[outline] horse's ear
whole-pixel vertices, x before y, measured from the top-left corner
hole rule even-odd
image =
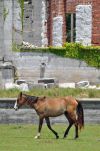
[[[46,96],[44,96],[40,99],[45,100],[46,98]]]
[[[22,93],[21,91],[19,96],[20,96],[21,99],[22,95]]]
[[[42,97],[45,99],[46,97],[47,96]]]

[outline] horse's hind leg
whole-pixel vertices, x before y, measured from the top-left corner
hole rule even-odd
[[[73,124],[74,123],[69,123],[69,125],[64,134],[64,138],[66,138],[67,134],[68,136],[69,131]]]
[[[69,125],[64,134],[64,138],[66,138],[67,134],[68,136],[69,131],[73,124],[73,120],[69,117],[67,112],[63,113],[65,114],[65,116],[68,120],[69,121]]]
[[[34,137],[35,139],[40,138],[40,133],[42,128],[43,122],[43,118],[40,118],[39,121],[38,134]]]
[[[54,131],[51,127],[49,117],[47,117],[45,118],[48,128],[56,135],[56,139],[60,138],[59,137],[56,131]]]
[[[65,115],[69,122],[69,125],[65,132],[64,137],[65,138],[68,134],[69,131],[73,124],[74,124],[75,128],[75,139],[78,138],[78,123],[76,113],[73,113],[69,114],[66,112],[65,111]]]
[[[79,136],[78,135],[78,123],[77,122],[73,125],[75,125],[75,138],[76,140]]]

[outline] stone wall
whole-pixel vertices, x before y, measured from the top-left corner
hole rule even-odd
[[[17,98],[11,100],[1,100],[0,98],[0,124],[9,124],[13,123],[17,124],[22,123],[27,123],[38,124],[39,120],[39,118],[34,109],[25,108],[23,107],[24,108],[17,110],[19,111],[16,111],[13,109],[14,103],[16,99]],[[83,100],[85,101],[80,100],[84,109],[84,117],[85,123],[98,124],[100,124],[100,101],[94,100],[95,101],[91,100],[93,101],[86,99],[88,100]],[[65,116],[63,115],[61,116],[50,118],[50,120],[51,124],[62,123],[67,123],[68,125],[68,122]]]
[[[14,53],[14,56],[12,56],[13,65],[15,65],[17,69],[17,73],[19,77],[19,79],[24,79],[36,81],[40,78],[40,74],[41,70],[40,69],[41,63],[45,63],[45,70],[44,77],[49,78],[56,78],[60,81],[58,82],[77,82],[83,80],[88,80],[91,82],[95,82],[100,83],[100,70],[95,68],[89,67],[88,66],[85,62],[73,59],[59,57],[55,55],[51,54],[43,53],[31,53],[25,52],[27,53]]]
[[[12,109],[0,109],[0,124],[12,124],[10,123],[19,124],[31,124],[29,123],[34,124],[38,124],[39,122],[39,118],[36,113],[33,109],[21,109],[18,111],[17,112]],[[85,111],[84,109],[85,124],[89,123],[90,124],[100,124],[100,108],[99,110],[95,109],[86,109]],[[51,117],[50,119],[50,123],[53,124],[62,123],[66,124],[67,123],[68,125],[68,121],[64,115],[56,117]],[[45,121],[44,122],[45,124]]]

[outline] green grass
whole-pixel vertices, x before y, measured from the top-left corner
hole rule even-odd
[[[71,96],[79,98],[100,98],[100,90],[88,89],[83,89],[75,88],[77,89],[67,88],[63,89],[65,88],[56,88],[40,89],[39,88],[37,89],[35,88],[30,91],[26,93],[30,94],[28,95],[42,96],[55,97],[59,97],[71,95]],[[17,97],[20,91],[15,89],[12,89],[8,90],[0,90],[0,96],[1,98],[6,97],[10,98],[11,97]]]
[[[41,134],[41,138],[36,140],[34,137],[37,131],[37,125],[18,125],[20,124],[15,125],[11,124],[13,125],[0,125],[0,151],[100,151],[100,125],[85,125],[85,129],[81,131],[79,139],[75,140],[73,139],[74,135],[74,126],[70,131],[68,138],[64,139],[62,139],[64,132],[66,128],[66,125],[62,124],[56,125],[51,126],[59,133],[60,139],[56,140],[54,136],[48,129],[45,124],[43,127]]]

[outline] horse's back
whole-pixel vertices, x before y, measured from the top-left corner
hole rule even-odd
[[[64,98],[48,98],[46,101],[46,103],[47,105],[52,107],[63,106],[67,103],[64,102],[66,102]]]
[[[77,106],[78,104],[77,100],[73,97],[71,96],[66,96],[65,99],[68,105],[69,104]]]
[[[60,107],[63,106],[63,107],[68,105],[75,106],[75,108],[78,104],[77,100],[71,96],[65,96],[67,97],[55,98],[46,98],[45,102],[46,100],[46,105],[55,107],[60,106]]]

